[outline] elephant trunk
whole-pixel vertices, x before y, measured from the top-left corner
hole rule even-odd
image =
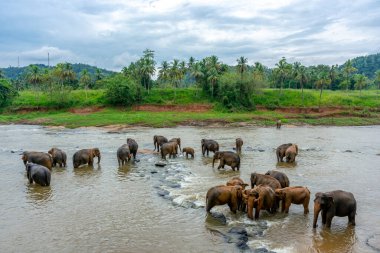
[[[317,221],[319,213],[321,210],[320,204],[316,203],[314,203],[314,215],[313,224],[313,228],[316,228],[317,226]]]
[[[247,214],[248,218],[253,219],[253,212],[254,204],[253,206],[254,200],[252,198],[248,198],[247,205]]]
[[[216,160],[215,156],[214,155],[213,160],[212,167],[214,167],[215,160]]]
[[[101,157],[100,153],[99,152],[98,159],[98,165],[100,163]]]

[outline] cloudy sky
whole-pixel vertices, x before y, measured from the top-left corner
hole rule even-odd
[[[19,57],[20,67],[34,63],[47,63],[47,55],[49,51],[51,66],[60,62],[85,63],[113,70],[118,70],[139,58],[145,48],[154,50],[157,63],[175,58],[186,60],[191,56],[199,59],[214,54],[227,64],[235,65],[237,57],[246,56],[251,64],[257,61],[271,67],[283,56],[290,62],[299,61],[306,65],[317,64],[340,64],[349,58],[380,52],[380,0],[374,0],[329,0],[323,1],[301,0],[232,0],[225,1],[209,0],[149,0],[12,0],[0,2],[0,67],[17,66]]]

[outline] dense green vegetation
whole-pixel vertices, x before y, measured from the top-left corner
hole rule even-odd
[[[105,96],[98,99],[104,99],[101,104],[109,104],[125,106],[146,102],[152,99],[149,94],[164,87],[173,89],[173,94],[162,95],[158,100],[176,102],[179,91],[189,87],[193,88],[197,98],[216,104],[217,108],[226,111],[249,111],[254,110],[256,105],[263,105],[262,101],[267,100],[265,106],[270,107],[287,106],[295,103],[290,100],[289,94],[294,90],[301,90],[298,106],[322,106],[330,104],[361,105],[359,101],[367,103],[367,99],[359,99],[352,97],[353,93],[348,91],[358,89],[361,96],[365,97],[367,93],[362,91],[380,88],[380,72],[378,65],[379,54],[347,60],[342,66],[332,65],[303,66],[300,62],[288,63],[286,58],[281,58],[274,68],[270,69],[257,62],[252,65],[248,65],[248,59],[241,55],[236,61],[236,66],[229,66],[220,61],[217,56],[213,55],[199,60],[190,57],[187,62],[176,59],[164,61],[157,68],[153,50],[146,49],[140,59],[123,68],[120,73],[112,73],[106,77],[101,70],[78,64],[60,63],[53,67],[47,68],[36,65],[31,65],[24,69],[22,74],[11,80],[13,88],[19,91],[26,90],[34,90],[35,94],[36,104],[43,97],[40,92],[46,94],[45,104],[59,108],[64,108],[79,105],[72,98],[75,90],[85,89],[85,104],[91,105],[89,98],[90,90],[99,89],[105,90]],[[345,90],[348,94],[342,97],[343,101],[330,101],[329,93],[324,90]],[[307,89],[319,89],[318,103],[308,95]],[[277,94],[264,98],[262,88],[271,88],[277,90]],[[4,71],[0,71],[0,78],[4,75]],[[157,80],[152,79],[157,74]]]

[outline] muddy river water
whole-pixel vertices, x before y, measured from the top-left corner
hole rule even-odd
[[[280,131],[273,128],[243,127],[235,128],[184,127],[155,129],[151,128],[133,128],[118,132],[111,133],[103,129],[55,129],[36,126],[6,125],[0,127],[0,252],[238,252],[242,251],[265,252],[380,252],[380,246],[380,126],[360,127],[283,127]],[[212,186],[223,184],[233,176],[239,176],[248,182],[251,172],[265,173],[269,169],[276,169],[287,174],[291,185],[303,185],[310,189],[312,196],[309,207],[311,212],[304,216],[302,206],[292,205],[289,214],[269,214],[262,210],[259,221],[249,220],[244,213],[231,214],[227,206],[218,206],[212,209],[215,217],[206,214],[204,209],[206,192]],[[321,228],[321,218],[319,217],[317,230],[312,228],[314,194],[319,191],[329,191],[339,189],[352,192],[357,200],[356,227],[347,226],[347,218],[334,217],[331,230]],[[64,149],[69,156],[67,169],[53,168],[50,188],[28,184],[20,154],[25,150],[47,151],[54,146]],[[218,140],[222,150],[232,150],[236,137],[242,137],[244,141],[241,167],[240,171],[234,172],[228,168],[220,171],[212,168],[212,159],[201,155],[200,140],[206,138]],[[152,137],[157,134],[169,137],[181,137],[183,146],[195,147],[196,153],[194,160],[181,157],[170,159],[166,168],[155,167],[154,163],[160,160],[159,155],[147,152],[153,150]],[[116,151],[128,137],[134,138],[144,152],[138,154],[139,162],[129,164],[122,168],[117,168]],[[77,149],[99,147],[102,154],[101,163],[93,168],[85,167],[73,170],[71,157]],[[276,163],[275,149],[278,145],[290,142],[297,143],[300,149],[295,166]]]

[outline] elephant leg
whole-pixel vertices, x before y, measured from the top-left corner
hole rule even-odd
[[[209,156],[209,150],[207,148],[207,156]]]
[[[309,207],[308,209],[309,201],[304,201],[303,205],[304,207],[304,214],[308,214],[309,212]]]
[[[326,227],[329,228],[331,227],[332,220],[334,216],[332,212],[327,212],[326,217]]]
[[[286,207],[285,202],[287,200],[283,199],[281,201],[281,212],[285,212]]]
[[[352,211],[348,216],[348,220],[351,225],[355,226],[356,225],[355,220],[355,216],[356,212],[354,211]]]
[[[224,169],[224,165],[222,160],[221,160],[218,167],[217,168],[218,170],[223,167]]]
[[[259,217],[260,209],[261,208],[257,207],[255,209],[255,219],[257,220]]]
[[[322,210],[321,214],[322,218],[322,225],[325,225],[326,223],[326,217],[327,215],[325,210]]]
[[[290,201],[286,201],[285,206],[285,211],[284,209],[285,213],[287,213],[289,212],[289,210],[291,203]]]

